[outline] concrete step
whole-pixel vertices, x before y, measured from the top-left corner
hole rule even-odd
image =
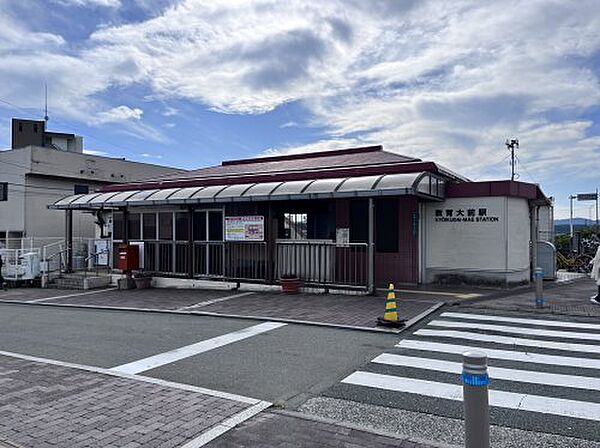
[[[84,290],[107,287],[111,282],[111,277],[106,275],[90,275],[86,276],[79,274],[67,274],[51,281],[48,285],[49,288],[63,289]]]

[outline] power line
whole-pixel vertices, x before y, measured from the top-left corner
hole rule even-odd
[[[53,120],[62,125],[68,129],[87,138],[101,142],[112,146],[126,152],[131,151],[114,143],[99,138],[89,133],[83,133],[79,131],[71,125],[59,119],[53,118]],[[28,110],[4,99],[0,98],[0,103],[3,103],[29,115],[32,113]]]
[[[536,179],[534,178],[521,160],[516,156],[516,158],[521,167],[522,167],[533,182],[537,184],[538,183]]]

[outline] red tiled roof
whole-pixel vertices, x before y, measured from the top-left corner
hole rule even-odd
[[[192,186],[216,185],[287,180],[299,180],[311,178],[323,178],[425,171],[437,172],[441,171],[450,176],[454,175],[432,163],[386,151],[380,146],[367,147],[330,151],[276,156],[223,162],[222,165],[163,176],[127,184],[122,184],[105,187],[103,191],[120,191],[124,190]]]

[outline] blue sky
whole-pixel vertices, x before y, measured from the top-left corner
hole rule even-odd
[[[540,183],[547,194],[556,197],[556,217],[568,217],[568,195],[600,188],[600,11],[597,1],[507,0],[500,2],[388,0],[307,1],[241,0],[0,0],[0,147],[8,148],[10,117],[42,118],[45,81],[49,86],[50,130],[75,132],[84,136],[87,152],[188,168],[218,164],[222,160],[274,153],[311,151],[381,143],[388,150],[436,161],[475,180],[506,178],[509,172],[506,138],[519,137],[519,180]],[[587,218],[592,212],[586,203],[579,203],[575,214]]]

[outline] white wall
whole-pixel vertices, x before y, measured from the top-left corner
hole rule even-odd
[[[29,169],[29,151],[18,152],[12,151],[0,151],[0,182],[8,182],[8,201],[0,201],[0,231],[15,231],[20,232],[24,230],[24,222],[25,174]]]
[[[425,232],[423,244],[425,277],[426,282],[440,280],[454,276],[465,281],[471,281],[475,283],[517,283],[529,280],[529,212],[527,200],[518,198],[496,197],[480,197],[478,198],[451,198],[441,203],[428,203],[424,208],[423,225]],[[479,216],[479,209],[486,209],[486,217]],[[468,217],[468,210],[475,210],[475,216]],[[453,217],[445,216],[448,209],[453,211]],[[442,210],[443,217],[436,216],[436,210]]]
[[[552,206],[540,206],[538,213],[538,239],[541,241],[549,241],[554,243],[554,215]]]
[[[46,237],[64,237],[65,227],[65,211],[48,209],[47,205],[55,202],[64,197],[73,193],[75,184],[82,184],[89,185],[90,191],[100,188],[103,184],[72,180],[28,175],[27,180],[28,189],[27,189],[25,205],[25,230],[27,236]],[[73,237],[94,237],[95,233],[94,216],[88,213],[73,211]]]
[[[66,196],[74,194],[74,184],[88,185],[92,192],[110,183],[117,183],[170,174],[181,171],[173,168],[122,160],[30,146],[16,150],[0,151],[0,182],[10,182],[7,202],[0,202],[0,231],[13,231],[24,232],[26,236],[41,237],[64,237],[65,211],[48,210],[47,206]],[[74,211],[73,236],[94,237],[95,232],[92,215],[86,213]]]

